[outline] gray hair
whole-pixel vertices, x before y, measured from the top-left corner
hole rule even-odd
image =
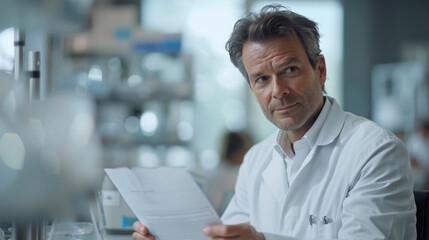
[[[286,35],[295,35],[299,37],[303,45],[310,63],[314,70],[321,55],[321,51],[319,45],[319,35],[317,23],[303,16],[293,12],[282,6],[277,4],[272,5],[268,5],[262,8],[259,14],[255,13],[248,13],[245,17],[238,20],[234,26],[233,31],[229,39],[226,43],[225,48],[229,53],[231,61],[240,71],[248,82],[249,78],[243,63],[242,56],[243,45],[248,41],[261,42],[274,38]]]

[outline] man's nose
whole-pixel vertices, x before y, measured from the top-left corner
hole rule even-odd
[[[276,76],[273,78],[272,85],[272,97],[277,99],[281,99],[283,98],[290,93],[290,90],[287,81]]]

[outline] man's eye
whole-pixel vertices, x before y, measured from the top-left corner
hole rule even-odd
[[[297,70],[297,68],[295,67],[290,67],[286,69],[285,73],[289,74],[292,73],[296,72]]]
[[[260,77],[255,80],[255,82],[263,82],[269,79],[267,78],[269,77],[263,76]]]

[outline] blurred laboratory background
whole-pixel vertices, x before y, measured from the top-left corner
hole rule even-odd
[[[88,225],[96,229],[92,239],[102,239],[104,230],[111,230],[106,239],[116,239],[113,233],[129,233],[135,218],[114,187],[104,176],[103,169],[121,167],[185,167],[191,172],[217,211],[221,214],[233,192],[233,186],[240,161],[230,159],[240,157],[251,146],[276,130],[263,116],[245,79],[231,63],[224,47],[235,22],[248,11],[257,11],[267,3],[280,3],[318,23],[321,36],[321,48],[327,63],[327,94],[334,97],[345,110],[371,119],[396,133],[408,147],[415,176],[415,189],[429,189],[429,39],[428,16],[429,0],[295,0],[281,1],[245,0],[0,0],[0,239],[46,239],[47,229],[57,223],[58,235],[70,228],[88,231]],[[74,218],[62,225],[53,219]],[[55,240],[55,232],[50,228],[50,238]]]

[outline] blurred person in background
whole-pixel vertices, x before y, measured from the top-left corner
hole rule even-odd
[[[414,181],[414,190],[420,190],[429,189],[429,120],[424,120],[416,132],[412,133],[406,140],[406,145],[408,149],[411,159],[411,165],[413,169]]]
[[[242,131],[240,132],[226,132],[223,137],[221,145],[221,162],[210,174],[208,182],[207,195],[208,199],[220,216],[223,212],[234,194],[234,190],[239,168],[246,153],[253,144],[253,140],[249,133]]]
[[[235,189],[235,194],[221,218],[223,224],[207,226],[202,230],[209,239],[283,240],[298,239],[387,239],[391,240],[416,239],[416,209],[412,189],[413,181],[409,157],[405,145],[391,132],[364,118],[343,111],[334,98],[323,95],[327,71],[324,56],[320,53],[318,24],[279,5],[267,5],[258,13],[250,13],[236,23],[226,46],[232,62],[246,78],[255,97],[267,119],[279,129],[266,139],[255,145],[248,151],[240,168]],[[134,225],[133,239],[154,239],[148,228],[137,221]]]

